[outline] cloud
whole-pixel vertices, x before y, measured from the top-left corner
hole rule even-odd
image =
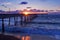
[[[5,2],[0,4],[7,5],[11,5],[13,3],[9,2]]]
[[[0,5],[2,6],[6,8],[8,7],[4,5]]]
[[[8,5],[9,5],[13,4],[10,2],[5,3]]]
[[[19,4],[28,4],[28,2],[22,2]]]
[[[39,1],[45,2],[48,0],[41,0]]]
[[[3,2],[5,3],[1,3],[0,5],[6,8],[7,8],[7,5],[11,5],[13,3],[9,2]]]

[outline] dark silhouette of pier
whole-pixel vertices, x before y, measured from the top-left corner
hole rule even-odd
[[[9,20],[8,24],[9,22],[8,26],[10,26],[10,19],[12,16],[14,19],[14,26],[18,25],[17,24],[17,22],[16,17],[20,17],[21,21],[20,19],[20,25],[26,24],[26,23],[31,21],[38,16],[35,14],[32,15],[32,14],[28,16],[26,16],[22,14],[0,14],[0,19],[3,19],[1,20],[2,22],[2,32],[3,34],[5,30],[4,27],[4,19],[7,18],[9,19]],[[23,17],[24,17],[24,18],[23,19]]]

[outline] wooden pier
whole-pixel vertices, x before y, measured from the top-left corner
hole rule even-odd
[[[22,14],[0,14],[0,19],[3,19],[1,20],[2,22],[2,32],[3,34],[5,30],[4,27],[4,19],[7,18],[9,19],[9,20],[8,24],[9,22],[8,26],[10,26],[10,19],[12,16],[14,19],[14,26],[17,26],[17,22],[16,17],[20,17],[21,21],[20,19],[20,25],[23,25],[25,22],[25,24],[30,21],[34,19],[34,18],[38,16],[35,14],[27,16],[25,16]],[[23,17],[24,17],[24,18],[23,19]],[[23,24],[23,22],[24,22],[24,23]]]

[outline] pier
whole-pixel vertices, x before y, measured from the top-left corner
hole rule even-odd
[[[9,19],[9,20],[8,24],[9,22],[8,26],[10,26],[10,19],[12,16],[14,19],[14,26],[17,26],[17,20],[18,18],[16,17],[20,17],[21,21],[20,19],[20,25],[26,24],[28,22],[32,20],[36,17],[38,16],[36,14],[32,15],[26,16],[22,14],[0,14],[0,19],[3,19],[1,20],[2,22],[2,33],[4,33],[4,19],[7,18]]]
[[[27,11],[23,11],[19,13],[12,13],[8,12],[4,13],[0,13],[0,19],[3,19],[1,20],[2,22],[2,32],[3,34],[5,30],[4,29],[4,19],[8,18],[9,19],[8,24],[9,22],[8,26],[10,26],[10,18],[12,18],[13,16],[14,20],[14,26],[17,26],[17,21],[18,23],[17,19],[19,18],[16,17],[20,17],[21,20],[19,22],[20,24],[18,25],[26,25],[26,24],[31,22],[32,20],[36,18],[39,13],[39,15],[42,14],[48,14],[48,12],[37,12]]]
[[[48,14],[46,13],[46,14],[29,14],[29,15],[26,14],[26,15],[25,14],[19,14],[18,12],[17,14],[0,14],[0,18],[2,22],[2,34],[5,33],[5,26],[4,26],[5,24],[4,24],[4,19],[8,18],[9,20],[8,20],[8,24],[7,27],[9,28],[9,27],[11,27],[11,26],[14,27],[15,26],[15,28],[24,28],[21,30],[26,29],[26,27],[23,26],[26,26],[27,24],[39,24],[40,26],[41,24],[54,24],[55,25],[55,24],[60,24],[60,23],[57,22],[37,22],[38,20],[36,20],[36,22],[33,21],[35,18],[38,18],[40,20],[38,17],[38,15],[43,15],[44,16],[44,15],[47,15],[48,18]],[[58,27],[57,28],[51,27],[51,30],[49,30],[50,28],[47,28],[47,30],[49,30],[48,32],[48,35],[50,33],[51,35],[54,34],[54,33],[58,35],[60,35],[60,34],[58,34],[60,32],[58,31],[59,30]],[[44,28],[41,30],[37,27],[40,31],[42,31],[42,34],[47,35],[46,28]],[[10,25],[11,24],[11,20],[10,19],[13,17],[14,20],[14,24],[13,25]],[[18,17],[20,18],[20,21],[17,21],[18,20]],[[42,30],[44,30],[45,29],[45,31],[44,31],[45,33],[43,33],[43,31]],[[27,30],[30,32],[28,29],[28,27],[27,27]],[[19,27],[17,26],[20,25]],[[17,24],[18,22],[19,24]],[[16,29],[13,29],[16,30]],[[20,30],[20,29],[17,29]],[[53,30],[55,30],[53,31]],[[54,32],[52,33],[52,32]],[[31,26],[31,25],[30,25]],[[48,26],[49,27],[49,26]],[[53,29],[52,28],[53,28]],[[32,29],[31,29],[32,30]],[[38,31],[38,30],[37,30]],[[27,32],[27,31],[26,31]],[[56,33],[55,32],[56,32]]]

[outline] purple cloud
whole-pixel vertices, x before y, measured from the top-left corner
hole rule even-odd
[[[28,4],[28,2],[22,2],[19,4]]]

